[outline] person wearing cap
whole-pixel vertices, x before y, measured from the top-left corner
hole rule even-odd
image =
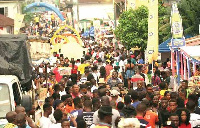
[[[99,87],[103,85],[105,85],[105,83],[104,78],[100,78],[98,84]]]
[[[113,90],[110,91],[111,101],[114,101],[116,104],[116,106],[118,102],[122,101],[122,98],[120,97],[119,96],[120,93],[118,91],[113,89]]]
[[[98,116],[100,121],[99,122],[96,126],[93,127],[95,128],[111,128],[112,126],[112,114],[113,116],[112,111],[112,107],[110,106],[101,106],[98,112]]]
[[[102,96],[101,100],[101,104],[104,108],[104,105],[106,107],[110,106],[108,107],[111,107],[112,112],[111,110],[112,115],[111,120],[112,123],[111,123],[113,128],[116,128],[115,123],[115,122],[118,116],[119,118],[120,114],[119,111],[115,110],[117,109],[112,109],[112,107],[110,105],[110,101],[108,96]],[[101,122],[102,122],[100,115],[99,117],[99,112],[98,112],[100,109],[96,111],[95,112],[93,116],[93,124],[97,125]]]

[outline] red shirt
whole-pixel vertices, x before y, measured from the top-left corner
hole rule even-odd
[[[181,128],[191,128],[191,124],[190,123],[187,125],[184,123],[183,123],[178,127]]]
[[[112,66],[108,64],[108,65],[105,66],[106,74],[106,76],[109,76],[110,75],[110,71],[114,68]]]
[[[76,65],[75,64],[73,68],[72,65],[69,65],[69,67],[72,67],[71,72],[71,74],[77,74],[77,72],[78,66]]]

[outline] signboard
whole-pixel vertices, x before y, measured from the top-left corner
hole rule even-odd
[[[45,100],[45,99],[47,96],[47,88],[40,88],[39,99],[41,100]]]
[[[200,86],[200,76],[194,76],[190,78],[189,81],[189,86]]]
[[[172,46],[172,48],[176,48],[181,47],[186,45],[185,40],[186,39],[183,38],[179,39],[173,39],[171,40]]]
[[[32,9],[28,11],[32,13],[39,12],[51,11],[51,10],[45,7],[34,7],[36,8],[32,8]]]
[[[58,70],[61,76],[62,75],[71,75],[71,72],[72,68],[70,67],[59,67]]]

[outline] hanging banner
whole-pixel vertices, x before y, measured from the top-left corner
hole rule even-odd
[[[152,63],[153,60],[157,60],[158,56],[158,0],[149,0],[149,8],[148,25],[148,40],[147,47],[148,55],[147,53],[148,58],[148,62],[151,63]]]
[[[186,45],[185,40],[185,38],[180,38],[182,39],[172,39],[171,42],[172,48],[178,48]]]

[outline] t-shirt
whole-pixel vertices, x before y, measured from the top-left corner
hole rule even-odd
[[[49,128],[51,125],[52,124],[49,118],[42,116],[39,121],[39,124],[40,128]]]
[[[151,128],[151,127],[148,121],[146,121],[143,117],[135,116],[139,121],[140,123],[140,128]]]
[[[144,119],[149,122],[150,126],[153,128],[155,128],[155,123],[158,122],[158,114],[156,114],[156,113],[149,110],[150,111],[146,111],[146,115],[145,115]]]
[[[65,112],[69,113],[73,111],[74,109],[74,105],[71,106],[67,105],[65,107]]]
[[[80,74],[84,74],[85,68],[86,67],[90,65],[88,64],[80,64],[78,67],[78,71],[80,71]]]
[[[199,114],[191,113],[190,114],[190,121],[188,121],[192,124],[191,125],[192,128],[198,125],[200,125],[200,115]]]
[[[135,101],[137,102],[133,102],[131,105],[136,109],[137,105],[141,102],[139,101]]]
[[[49,127],[52,128],[61,128],[61,123],[55,123],[57,124],[53,124]]]
[[[93,116],[94,112],[83,112],[83,118],[85,121],[87,125],[87,128],[91,128],[90,127],[93,123]]]

